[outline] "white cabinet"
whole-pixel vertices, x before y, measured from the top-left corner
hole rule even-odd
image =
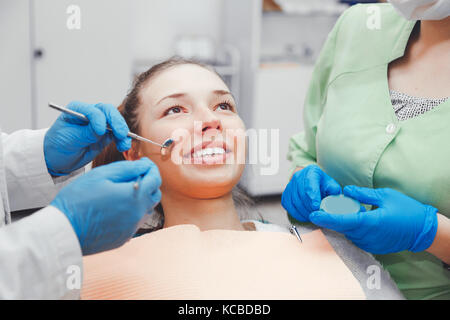
[[[63,105],[73,100],[89,102],[105,102],[119,105],[126,94],[132,81],[130,30],[130,3],[126,0],[0,0],[0,85],[1,113],[0,125],[4,131],[9,132],[22,128],[41,128],[50,126],[59,113],[47,107],[48,101]],[[74,5],[79,8],[80,29],[71,29],[67,27],[67,22],[74,12],[67,9]]]
[[[27,128],[31,127],[32,121],[31,96],[31,69],[30,42],[29,31],[30,27],[29,20],[29,0],[0,0],[0,113],[0,126],[4,132],[10,133],[20,128]]]
[[[35,104],[37,118],[35,124],[37,128],[48,127],[59,114],[46,106],[49,102],[64,105],[73,100],[78,100],[88,102],[100,102],[120,104],[126,94],[131,82],[131,56],[129,3],[125,0],[76,0],[33,0],[34,20],[34,49],[42,51],[42,56],[35,59]],[[66,24],[70,14],[66,12],[70,4],[79,6],[81,19],[80,29],[69,29]]]

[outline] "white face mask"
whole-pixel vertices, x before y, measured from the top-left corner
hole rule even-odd
[[[450,0],[388,0],[397,11],[408,20],[440,20],[450,16]]]

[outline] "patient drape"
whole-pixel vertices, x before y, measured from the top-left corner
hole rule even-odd
[[[364,294],[358,282],[338,256],[320,230],[303,235],[303,244],[296,237],[288,233],[220,230],[200,231],[195,225],[179,225],[134,238],[123,246],[117,249],[84,258],[84,282],[82,290],[82,299],[365,299]]]

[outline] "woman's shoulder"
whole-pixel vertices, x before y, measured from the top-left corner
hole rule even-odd
[[[355,5],[347,9],[341,16],[335,26],[333,31],[334,37],[334,64],[335,72],[339,73],[363,70],[367,68],[389,62],[401,50],[400,46],[408,40],[415,21],[408,21],[396,12],[392,5],[386,3],[372,4],[361,4]]]
[[[408,21],[398,13],[392,5],[388,3],[367,3],[365,4],[357,4],[352,6],[345,10],[339,19],[339,24],[341,29],[358,27],[358,31],[362,31],[363,28],[369,30],[382,30],[389,26],[402,25]]]

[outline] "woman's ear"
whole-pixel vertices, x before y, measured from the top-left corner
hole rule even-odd
[[[141,157],[139,150],[139,145],[136,143],[132,143],[132,147],[129,150],[122,152],[122,154],[125,159],[126,160],[130,161],[139,160]]]

